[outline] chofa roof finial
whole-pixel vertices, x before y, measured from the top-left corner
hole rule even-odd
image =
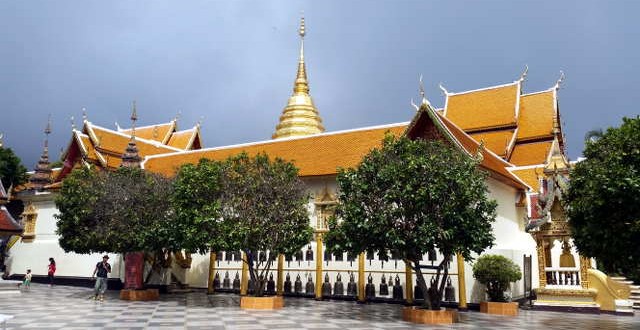
[[[561,69],[560,72],[560,76],[556,82],[556,83],[554,87],[557,91],[559,89],[561,84],[564,80],[565,79],[565,75],[563,71]]]
[[[528,72],[529,69],[527,64],[525,64],[525,68],[520,77],[518,81],[521,82],[522,82],[526,79]]]

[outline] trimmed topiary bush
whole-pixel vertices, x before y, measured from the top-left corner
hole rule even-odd
[[[510,283],[521,279],[522,273],[521,275],[520,267],[507,258],[499,255],[483,255],[477,259],[473,267],[473,275],[478,281],[486,286],[489,300],[493,302],[504,302],[506,301],[504,293],[509,287]]]

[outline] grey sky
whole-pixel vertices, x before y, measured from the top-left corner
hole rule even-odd
[[[328,131],[407,121],[414,115],[408,100],[417,97],[417,76],[423,73],[428,97],[435,106],[442,106],[444,99],[436,85],[442,81],[449,91],[456,92],[510,82],[518,78],[526,63],[530,69],[523,91],[532,92],[552,87],[562,69],[567,75],[559,100],[571,158],[581,155],[585,131],[619,124],[623,116],[637,116],[640,89],[638,2],[550,1],[231,1],[0,1],[0,131],[5,133],[4,144],[14,149],[29,169],[33,167],[42,150],[43,132],[48,113],[52,113],[51,157],[56,159],[70,140],[70,115],[80,124],[82,106],[87,108],[89,121],[114,129],[114,121],[128,127],[131,100],[138,100],[139,126],[169,121],[180,110],[180,128],[192,127],[202,115],[204,146],[209,147],[269,139],[293,86],[299,44],[296,31],[301,9],[306,13],[307,29],[305,52],[312,95]]]

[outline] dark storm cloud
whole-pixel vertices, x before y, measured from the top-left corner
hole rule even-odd
[[[621,117],[636,115],[640,70],[634,62],[640,56],[637,43],[640,30],[634,16],[640,6],[633,2],[550,1],[546,2],[478,1],[432,3],[420,1],[222,1],[110,1],[1,1],[0,6],[0,131],[5,133],[5,145],[13,148],[31,169],[42,149],[43,132],[48,113],[52,114],[51,156],[56,158],[69,141],[72,114],[80,126],[81,108],[86,106],[89,119],[96,124],[113,128],[116,121],[127,127],[131,101],[137,100],[140,125],[165,122],[181,111],[180,126],[186,129],[202,118],[205,147],[269,139],[292,87],[299,45],[296,31],[300,10],[304,9],[308,25],[305,49],[312,94],[328,131],[411,120],[412,112],[408,99],[417,97],[417,76],[424,74],[428,96],[433,104],[441,107],[444,99],[436,85],[441,81],[451,91],[464,91],[517,80],[525,64],[531,68],[523,90],[531,92],[552,87],[562,69],[568,74],[559,99],[571,158],[581,155],[583,134],[590,129],[620,124]]]

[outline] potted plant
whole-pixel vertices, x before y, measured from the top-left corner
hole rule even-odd
[[[514,316],[518,314],[518,304],[515,302],[507,302],[504,292],[509,289],[510,283],[520,280],[522,275],[519,266],[509,259],[503,256],[497,255],[484,255],[479,257],[473,267],[473,276],[482,284],[486,286],[486,291],[489,298],[489,302],[481,302],[480,308],[481,312],[492,314],[506,315],[510,315]]]

